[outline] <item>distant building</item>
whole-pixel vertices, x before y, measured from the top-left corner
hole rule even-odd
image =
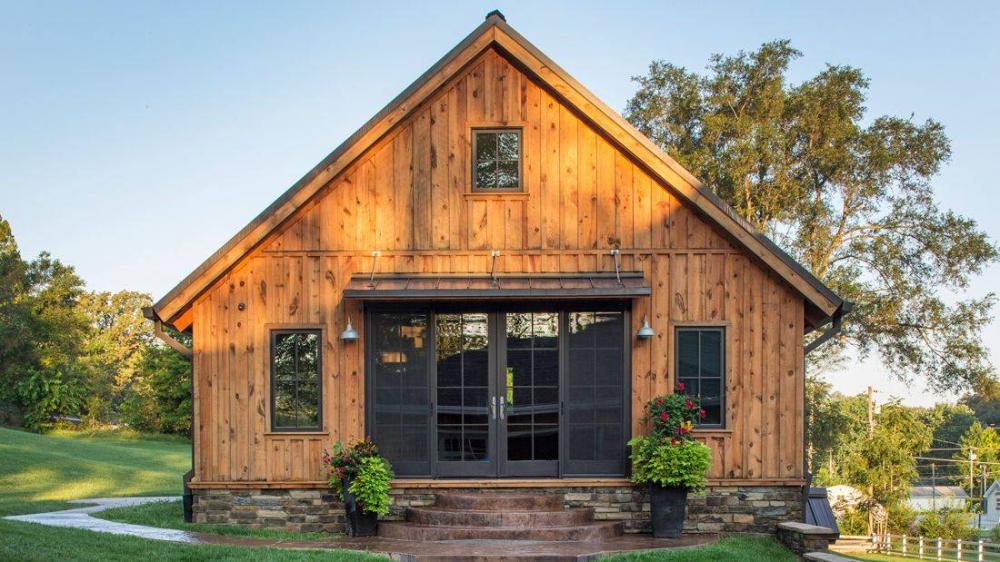
[[[1000,480],[993,482],[986,492],[983,501],[985,510],[980,521],[980,527],[984,529],[992,529],[1000,523]]]
[[[945,509],[965,509],[967,505],[968,495],[961,486],[940,486],[915,486],[910,488],[908,504],[911,508],[917,511],[927,511]]]

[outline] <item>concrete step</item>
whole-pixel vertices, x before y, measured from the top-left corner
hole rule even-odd
[[[406,516],[407,521],[424,525],[462,526],[469,527],[526,527],[533,528],[574,526],[591,522],[593,518],[593,510],[589,508],[578,508],[540,511],[518,511],[514,510],[496,511],[482,511],[433,507],[408,508]]]
[[[563,556],[556,554],[526,554],[522,555],[512,554],[508,556],[497,554],[498,555],[474,556],[415,556],[406,562],[579,562],[580,556]]]
[[[424,525],[408,522],[384,522],[379,524],[378,535],[384,538],[419,541],[493,540],[550,541],[595,541],[623,535],[623,526],[621,522],[595,522],[570,526],[532,528],[528,527],[468,527],[458,526]]]
[[[562,495],[552,494],[517,494],[483,493],[463,494],[441,493],[436,495],[435,507],[453,510],[484,511],[557,511],[563,509],[563,500]]]

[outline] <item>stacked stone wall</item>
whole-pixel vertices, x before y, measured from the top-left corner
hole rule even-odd
[[[231,490],[195,489],[194,512],[195,522],[245,525],[251,527],[263,527],[305,532],[343,532],[344,517],[342,504],[330,491],[317,489],[235,489]],[[785,521],[804,521],[803,498],[800,488],[763,486],[717,486],[689,496],[684,531],[688,533],[775,533],[778,524]],[[593,507],[595,520],[621,521],[628,533],[650,532],[649,495],[643,487],[593,487],[544,489],[536,488],[475,489],[463,488],[397,488],[390,491],[394,502],[387,520],[404,520],[406,507],[434,505],[436,492],[560,494],[566,507]]]

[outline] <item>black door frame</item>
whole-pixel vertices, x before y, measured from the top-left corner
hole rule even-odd
[[[498,475],[500,478],[521,477],[559,477],[563,427],[563,380],[565,367],[564,354],[564,334],[565,310],[559,307],[546,307],[535,310],[525,310],[516,306],[508,310],[501,309],[496,312],[497,322],[497,354],[496,385],[495,392],[498,400],[506,400],[506,377],[507,355],[506,328],[507,314],[539,312],[551,312],[556,314],[558,318],[557,351],[558,355],[558,373],[557,377],[558,395],[558,412],[559,416],[558,431],[560,439],[557,449],[557,460],[508,460],[508,425],[505,417],[499,421],[497,438],[499,467]]]
[[[399,476],[403,478],[485,478],[591,476],[623,476],[627,474],[627,463],[623,461],[620,471],[595,473],[577,470],[569,466],[566,409],[568,353],[568,318],[570,312],[599,311],[620,311],[623,316],[622,415],[623,459],[627,459],[626,443],[631,435],[631,322],[629,301],[612,300],[590,301],[569,300],[556,302],[508,301],[429,302],[420,303],[365,302],[364,311],[366,333],[373,325],[371,315],[379,313],[425,314],[428,328],[428,400],[430,407],[428,453],[431,474]],[[437,446],[437,402],[436,317],[437,313],[486,313],[488,318],[488,380],[491,407],[493,398],[505,398],[505,380],[499,375],[506,367],[506,348],[505,315],[509,312],[556,312],[559,316],[558,352],[559,358],[559,452],[557,461],[507,461],[506,422],[490,409],[488,446],[493,455],[491,461],[439,461]],[[373,336],[365,334],[365,396],[367,405],[375,405],[374,378],[368,376],[368,366],[373,365]],[[364,415],[366,434],[374,437],[375,421],[375,408],[366,406]]]
[[[428,338],[430,363],[429,379],[430,387],[429,391],[432,398],[431,409],[430,439],[431,447],[431,465],[434,476],[443,478],[462,477],[482,477],[495,478],[498,473],[497,437],[499,422],[491,406],[495,396],[497,372],[496,337],[496,314],[487,307],[472,306],[464,310],[432,310],[429,318],[431,330]],[[438,389],[437,376],[436,322],[438,314],[485,314],[487,318],[487,427],[487,459],[482,461],[443,461],[439,459],[438,442],[438,415],[437,393]]]

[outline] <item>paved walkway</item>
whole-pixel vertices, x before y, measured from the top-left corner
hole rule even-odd
[[[608,538],[595,543],[579,542],[509,541],[416,541],[389,539],[378,537],[351,538],[343,537],[315,540],[270,539],[228,536],[159,528],[115,522],[92,517],[92,513],[112,508],[132,506],[155,502],[178,501],[180,497],[125,497],[75,500],[70,503],[93,504],[84,507],[54,512],[4,517],[6,519],[59,527],[66,527],[180,543],[282,548],[289,549],[345,549],[387,555],[396,559],[411,561],[468,558],[471,552],[480,559],[568,561],[592,560],[600,556],[612,553],[670,548],[692,548],[712,542],[718,537],[705,535],[688,535],[678,539],[656,539],[646,535],[629,535]]]
[[[156,502],[179,501],[180,497],[161,496],[151,497],[97,498],[71,501],[70,503],[87,504],[95,504],[84,507],[52,512],[4,517],[10,520],[34,523],[50,526],[75,528],[108,533],[134,536],[147,539],[189,543],[200,542],[194,534],[184,531],[121,523],[93,517],[90,514],[112,508],[126,507]]]

